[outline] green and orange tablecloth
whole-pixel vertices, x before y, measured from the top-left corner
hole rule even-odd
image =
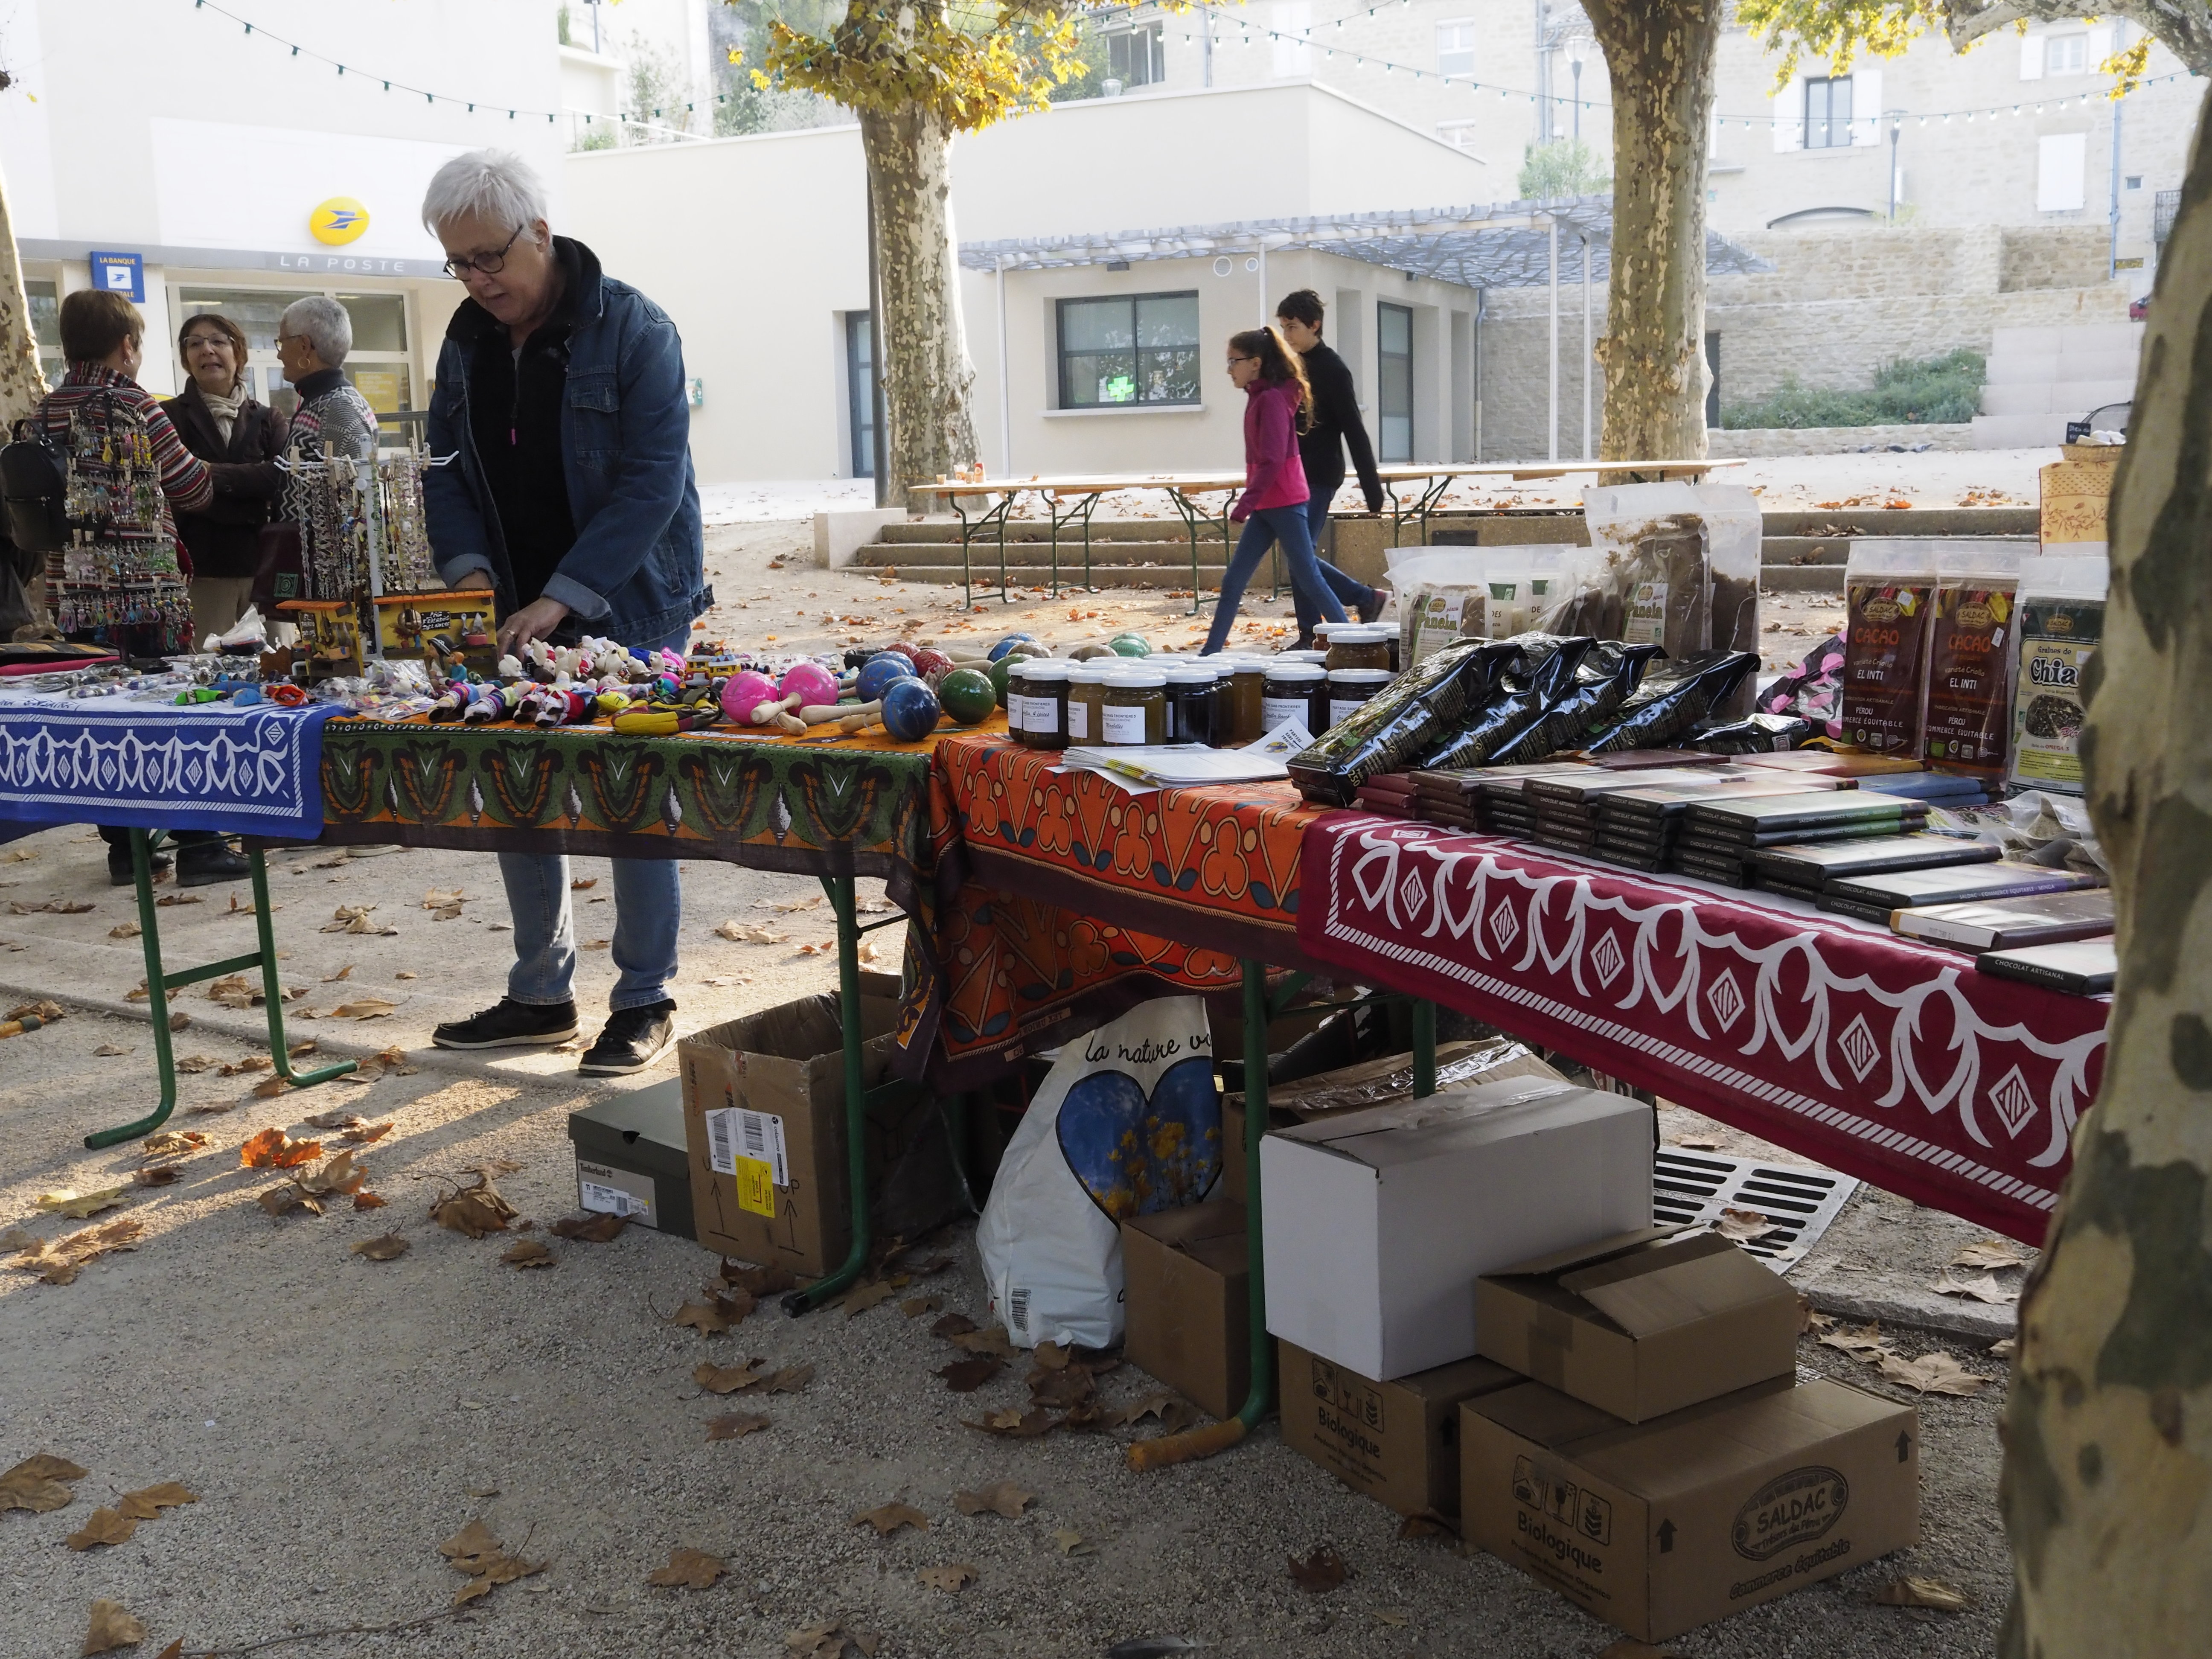
[[[929,815],[941,892],[935,951],[944,975],[934,1073],[951,1087],[984,1078],[1065,1033],[1170,988],[1231,992],[1241,983],[1240,958],[1251,955],[1285,966],[1313,967],[1297,946],[1296,923],[1300,845],[1306,827],[1319,816],[1285,782],[1131,793],[1093,772],[1059,770],[1059,757],[981,732],[948,735],[937,744]]]

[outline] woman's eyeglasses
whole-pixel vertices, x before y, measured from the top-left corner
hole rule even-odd
[[[448,276],[459,279],[471,271],[487,276],[497,275],[503,269],[506,254],[520,235],[525,227],[519,227],[498,251],[477,255],[450,257],[443,262],[442,269]]]
[[[230,349],[233,343],[227,336],[195,336],[185,338],[181,343],[185,350],[208,349]]]

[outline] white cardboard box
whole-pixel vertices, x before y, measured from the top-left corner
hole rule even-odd
[[[1516,1262],[1650,1224],[1653,1146],[1650,1109],[1632,1098],[1535,1078],[1455,1091],[1272,1132],[1261,1140],[1262,1218],[1269,1333],[1374,1380],[1389,1380],[1467,1358],[1475,1352],[1475,1279]]]

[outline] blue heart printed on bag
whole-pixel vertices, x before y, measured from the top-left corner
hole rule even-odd
[[[1130,1073],[1116,1070],[1093,1071],[1070,1087],[1056,1116],[1056,1133],[1069,1170],[1105,1215],[1115,1221],[1197,1202],[1210,1188],[1220,1169],[1220,1112],[1211,1056],[1188,1058],[1168,1067],[1148,1096]]]

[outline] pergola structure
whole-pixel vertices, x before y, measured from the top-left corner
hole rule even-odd
[[[1453,283],[1476,291],[1478,341],[1484,290],[1547,286],[1550,289],[1549,459],[1559,459],[1559,291],[1563,280],[1580,284],[1584,356],[1582,458],[1595,457],[1590,374],[1587,368],[1593,343],[1592,285],[1608,278],[1613,207],[1609,195],[1590,195],[1544,201],[1231,222],[1212,224],[963,242],[957,252],[963,266],[998,275],[1003,348],[1005,272],[1095,266],[1121,268],[1138,262],[1200,258],[1255,260],[1263,294],[1267,257],[1272,252],[1315,250],[1417,276]],[[1707,231],[1707,272],[1741,275],[1772,270],[1771,264],[1717,232]]]

